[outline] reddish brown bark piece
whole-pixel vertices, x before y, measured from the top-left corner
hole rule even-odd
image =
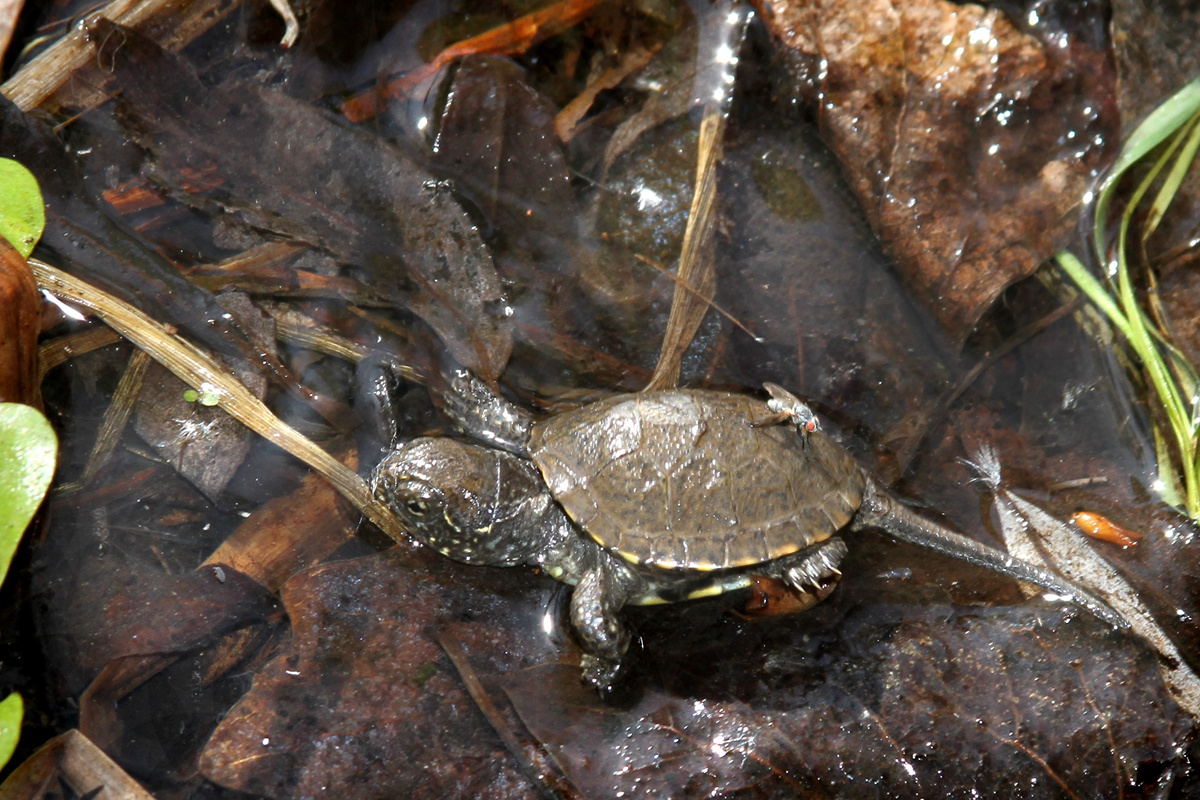
[[[765,0],[764,10],[775,36],[802,56],[820,62],[820,123],[872,224],[912,290],[946,328],[961,341],[1003,288],[1028,274],[1066,242],[1080,198],[1107,155],[1117,129],[1113,72],[1107,48],[1058,28],[1034,27],[1044,40],[1022,32],[1000,11],[936,0],[872,0],[851,4]],[[1028,21],[1038,27],[1036,12]]]
[[[204,562],[208,566],[224,565],[232,567],[272,591],[277,591],[290,576],[319,562],[351,538],[357,525],[358,516],[325,478],[311,473],[293,492],[265,503],[246,519]],[[338,457],[352,469],[358,468],[357,452]]]

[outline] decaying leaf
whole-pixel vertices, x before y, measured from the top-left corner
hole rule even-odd
[[[511,349],[511,328],[492,261],[473,224],[444,187],[388,145],[307,104],[247,83],[230,82],[209,90],[187,67],[132,31],[121,31],[102,19],[95,24],[97,41],[108,43],[102,58],[110,59],[127,116],[157,157],[156,176],[183,199],[198,202],[195,192],[238,212],[248,224],[319,246],[362,271],[364,283],[426,320],[459,361],[491,381],[503,369]],[[194,179],[207,166],[214,175],[200,185]],[[173,78],[152,82],[143,80],[148,71]]]
[[[494,674],[546,655],[549,649],[542,637],[530,637],[547,584],[535,580],[513,589],[513,571],[471,571],[401,546],[381,555],[323,566],[294,577],[283,589],[283,601],[293,625],[293,646],[257,676],[252,689],[221,722],[202,756],[201,767],[206,777],[230,788],[283,798],[329,793],[364,798],[532,798],[537,796],[470,699],[429,628],[459,620],[451,629],[482,674]]]
[[[820,124],[868,217],[916,296],[960,342],[1005,286],[1028,275],[1059,248],[1073,229],[1074,210],[1111,149],[1119,125],[1112,98],[1115,78],[1103,43],[1064,30],[1043,30],[1044,41],[1017,28],[1001,9],[937,0],[870,0],[860,3],[765,2],[767,22],[778,39],[802,57],[820,62]]]
[[[44,797],[53,796],[53,789],[70,789],[77,797],[95,797],[103,793],[126,800],[153,800],[153,796],[80,731],[73,729],[48,741],[9,776],[0,788],[0,794],[7,798]]]
[[[100,204],[92,201],[85,190],[77,161],[71,160],[49,126],[21,112],[7,100],[0,97],[0,149],[27,165],[38,178],[46,203],[46,230],[41,246],[46,248],[74,274],[83,276],[151,314],[181,328],[218,352],[244,356],[252,360],[269,359],[251,349],[245,333],[225,318],[225,312],[210,293],[187,281],[170,262],[157,253]]]
[[[15,248],[6,241],[0,240],[0,363],[0,401],[24,403],[40,407],[40,374],[37,343],[40,327],[42,303],[35,280],[25,260]]]
[[[135,427],[137,433],[186,478],[209,497],[215,501],[241,464],[251,445],[251,432],[223,410],[215,407],[172,375],[166,367],[156,363],[150,366],[138,399]],[[275,353],[274,325],[271,319],[257,310],[246,296],[238,293],[226,293],[217,298],[262,352]],[[244,359],[220,358],[233,376],[260,400],[266,396],[267,381],[261,370]]]
[[[744,681],[709,680],[710,665],[701,657],[657,664],[663,688],[646,690],[632,706],[613,707],[585,693],[564,666],[547,666],[519,672],[505,679],[506,690],[524,722],[586,797],[654,795],[693,799],[746,792],[760,798],[826,797],[933,798],[949,797],[1114,798],[1152,790],[1170,781],[1192,726],[1187,715],[1175,706],[1167,719],[1160,715],[1166,698],[1151,654],[1133,644],[1107,639],[1100,657],[1090,633],[1079,631],[1058,611],[924,609],[898,607],[851,612],[836,628],[817,627],[788,644],[770,635],[738,660],[746,670]]]
[[[440,173],[453,180],[456,190],[467,196],[501,239],[492,246],[502,251],[498,258],[502,267],[508,259],[545,273],[570,274],[579,207],[570,182],[570,170],[561,146],[554,134],[552,105],[531,86],[519,65],[499,58],[468,58],[459,65],[448,88],[448,97],[434,145],[433,159]]]
[[[1164,681],[1177,703],[1195,716],[1200,717],[1200,679],[1129,583],[1089,545],[1081,533],[1058,520],[1035,504],[1015,493],[1002,484],[999,458],[992,448],[985,446],[972,456],[972,463],[994,496],[1006,547],[1010,553],[1026,561],[1045,566],[1094,591],[1128,621],[1132,631],[1147,641],[1162,657],[1161,669]]]

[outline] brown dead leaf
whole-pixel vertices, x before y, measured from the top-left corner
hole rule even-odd
[[[490,381],[503,370],[512,347],[511,320],[506,316],[503,293],[490,256],[474,224],[458,204],[450,190],[389,145],[308,104],[290,98],[281,92],[231,80],[210,90],[189,67],[135,33],[100,20],[92,24],[97,43],[105,43],[99,57],[110,60],[131,134],[157,156],[156,176],[184,201],[201,204],[214,200],[235,211],[247,225],[321,247],[362,271],[362,280],[391,301],[410,310],[434,328],[457,359]],[[148,70],[161,78],[153,83],[143,80]]]
[[[211,499],[217,499],[244,459],[251,445],[251,432],[222,409],[187,400],[184,392],[189,388],[159,363],[149,365],[139,396],[135,424],[136,432],[186,478]],[[239,326],[248,333],[252,343],[264,353],[276,354],[273,321],[258,310],[244,294],[226,293],[218,297],[218,301],[231,313]],[[235,377],[261,400],[266,396],[267,380],[261,369],[251,362],[217,355]]]
[[[662,681],[627,705],[606,704],[579,688],[576,675],[560,665],[537,666],[505,677],[505,688],[522,720],[584,796],[816,798],[1108,798],[1152,795],[1173,772],[1178,744],[1190,735],[1191,719],[1166,698],[1152,655],[1131,640],[1097,636],[1055,610],[879,607],[857,609],[830,628],[814,621],[813,615],[745,625],[743,631],[766,635],[738,637],[722,654],[727,668],[699,656],[669,659],[653,652]],[[778,635],[793,623],[793,634]]]
[[[937,0],[869,0],[860,4],[765,2],[766,17],[775,36],[787,46],[825,65],[819,80],[821,125],[870,221],[915,295],[960,342],[1004,287],[1029,274],[1065,243],[1084,190],[1109,157],[1119,127],[1114,104],[1115,80],[1105,42],[1098,47],[1069,31],[1040,27],[1043,41],[1018,29],[1001,10]]]
[[[568,142],[576,135],[578,126],[591,107],[600,92],[616,87],[630,75],[644,68],[658,51],[658,47],[646,48],[638,47],[624,54],[617,65],[605,70],[593,78],[584,89],[555,116],[555,131],[561,141]]]
[[[477,570],[445,561],[429,551],[399,546],[379,555],[326,565],[296,576],[283,587],[282,598],[293,626],[293,645],[256,676],[252,690],[224,717],[202,755],[201,769],[208,778],[230,788],[281,798],[320,794],[361,798],[534,798],[538,796],[472,701],[430,630],[447,624],[480,674],[488,677],[547,657],[554,649],[538,628],[548,585],[522,570]]]

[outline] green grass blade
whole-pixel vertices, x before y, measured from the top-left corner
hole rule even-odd
[[[1113,299],[1107,290],[1072,252],[1064,250],[1055,255],[1058,264],[1075,283],[1092,304],[1102,311],[1116,329],[1128,338],[1132,337],[1130,326],[1125,314]]]
[[[1166,438],[1158,425],[1153,425],[1153,432],[1157,469],[1157,482],[1154,488],[1164,502],[1178,509],[1185,509],[1186,500],[1183,488],[1180,483],[1172,458],[1171,449]]]
[[[1200,111],[1190,118],[1185,126],[1180,132],[1179,140],[1186,140],[1184,146],[1175,157],[1171,168],[1151,205],[1142,233],[1142,240],[1146,241],[1158,226],[1192,165],[1200,143]]]
[[[1200,108],[1200,75],[1191,81],[1153,111],[1132,133],[1097,191],[1095,216],[1094,237],[1095,251],[1099,259],[1104,260],[1107,217],[1115,192],[1116,185],[1125,172],[1165,140],[1176,133]]]

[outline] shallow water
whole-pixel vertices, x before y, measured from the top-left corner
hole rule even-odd
[[[17,599],[20,659],[3,664],[35,710],[21,749],[77,725],[158,796],[530,797],[937,797],[1188,796],[1194,722],[1168,697],[1150,649],[1066,604],[1024,597],[1011,581],[870,533],[855,537],[837,590],[805,614],[747,619],[747,594],[629,611],[636,637],[626,679],[607,699],[578,682],[578,650],[565,626],[567,588],[531,570],[464,567],[407,541],[394,546],[294,458],[182,397],[183,384],[152,370],[116,451],[87,486],[57,492],[5,595]],[[258,375],[276,414],[368,473],[386,439],[446,430],[423,385],[380,375],[395,360],[429,370],[428,342],[486,375],[492,369],[517,402],[542,410],[644,385],[656,363],[674,283],[647,263],[674,266],[690,206],[700,114],[692,103],[702,6],[607,8],[510,58],[472,57],[353,129],[335,112],[379,75],[411,71],[440,46],[529,10],[416,4],[313,7],[299,48],[282,52],[270,8],[237,8],[172,60],[134,40],[105,37],[98,65],[123,94],[62,129],[71,156],[85,171],[80,195],[110,204],[137,241],[206,291],[245,290],[255,305],[168,294],[117,269],[94,277]],[[960,460],[984,442],[997,446],[1011,484],[1035,490],[1058,517],[1088,507],[1147,535],[1135,548],[1095,545],[1143,591],[1187,656],[1195,652],[1195,532],[1157,502],[1145,414],[1116,367],[1067,316],[988,366],[947,408],[943,401],[977,362],[1058,304],[1031,279],[1006,289],[977,327],[963,328],[962,283],[974,304],[1004,288],[970,254],[1050,255],[1051,224],[996,232],[996,215],[1075,204],[1041,194],[1047,164],[1076,148],[1067,132],[1088,132],[1089,144],[1060,185],[1082,184],[1111,157],[1116,97],[1109,52],[1103,13],[1039,6],[1041,17],[988,17],[989,36],[1047,52],[1050,72],[1031,89],[939,117],[935,93],[910,97],[903,121],[886,111],[850,122],[820,104],[856,98],[849,61],[814,66],[755,21],[743,44],[720,170],[715,302],[683,360],[681,383],[755,392],[768,380],[798,391],[871,473],[931,516],[995,545],[988,505]],[[63,442],[59,485],[78,481],[131,352],[125,344],[79,356],[48,374],[43,392]],[[599,96],[568,143],[555,134],[555,115],[598,74],[642,49],[646,66]],[[271,325],[295,310],[367,350],[359,364],[273,337]],[[914,247],[938,254],[960,233],[963,270],[940,298]],[[887,139],[851,135],[885,123],[902,132],[886,166],[867,157]],[[898,232],[889,199],[912,193],[914,229]],[[382,421],[373,390],[382,380],[393,392],[394,420]],[[970,138],[971,108],[986,108],[989,137]],[[1094,78],[1095,108],[1072,94],[1083,75]],[[46,259],[66,261],[73,247],[47,240]],[[98,324],[63,322],[47,339]],[[861,193],[891,175],[891,195]],[[992,142],[1014,150],[980,162]],[[232,561],[229,539],[251,543]],[[973,44],[974,23],[954,32]]]

